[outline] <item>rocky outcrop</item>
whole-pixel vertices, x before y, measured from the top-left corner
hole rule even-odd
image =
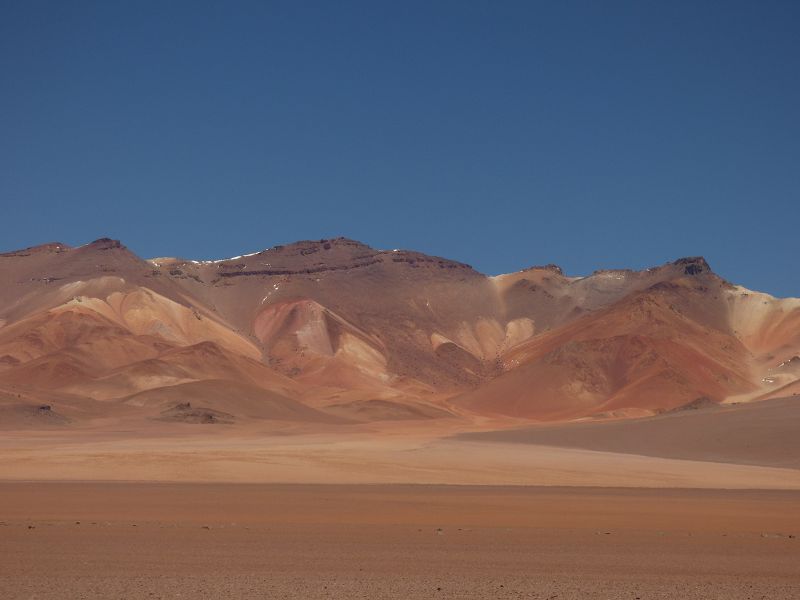
[[[700,256],[695,257],[689,257],[681,258],[673,262],[672,264],[679,267],[683,267],[684,274],[692,276],[707,272],[711,272],[711,268],[705,259]]]

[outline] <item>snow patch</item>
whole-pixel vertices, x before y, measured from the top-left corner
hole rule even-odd
[[[239,255],[227,258],[213,260],[195,261],[196,260],[189,261],[197,264],[213,264],[235,260],[253,256],[266,252],[266,250],[262,250],[242,255]]]

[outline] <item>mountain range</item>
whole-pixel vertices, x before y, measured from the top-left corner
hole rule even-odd
[[[683,258],[645,270],[602,270],[583,277],[568,276],[552,264],[489,277],[462,263],[407,250],[379,250],[346,238],[297,242],[223,260],[201,261],[170,257],[142,260],[118,241],[103,238],[79,247],[51,243],[0,254],[0,426],[11,428],[89,423],[104,426],[132,420],[231,424],[269,420],[334,428],[346,424],[394,420],[437,423],[490,421],[494,423],[638,417],[723,403],[748,402],[800,394],[800,299],[781,299],[732,284],[714,273],[702,257]]]

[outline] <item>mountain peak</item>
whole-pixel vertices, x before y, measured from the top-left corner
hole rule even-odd
[[[536,265],[523,269],[523,271],[529,271],[540,270],[549,271],[562,276],[564,275],[563,269],[558,265],[551,263],[544,265]]]
[[[107,237],[103,237],[93,241],[85,246],[89,248],[100,250],[121,249],[125,249],[125,247],[119,240],[113,239]]]
[[[700,256],[694,256],[692,257],[688,257],[680,258],[671,263],[672,265],[683,268],[683,273],[692,276],[704,273],[711,273],[712,271],[704,257]]]

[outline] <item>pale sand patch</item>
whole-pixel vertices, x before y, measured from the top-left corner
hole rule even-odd
[[[167,437],[138,437],[88,433],[37,435],[6,433],[0,441],[0,480],[72,480],[220,482],[486,484],[757,489],[800,489],[800,470],[653,457],[557,447],[438,439],[430,436],[377,436],[373,433],[354,434],[345,438],[336,434],[175,436]]]

